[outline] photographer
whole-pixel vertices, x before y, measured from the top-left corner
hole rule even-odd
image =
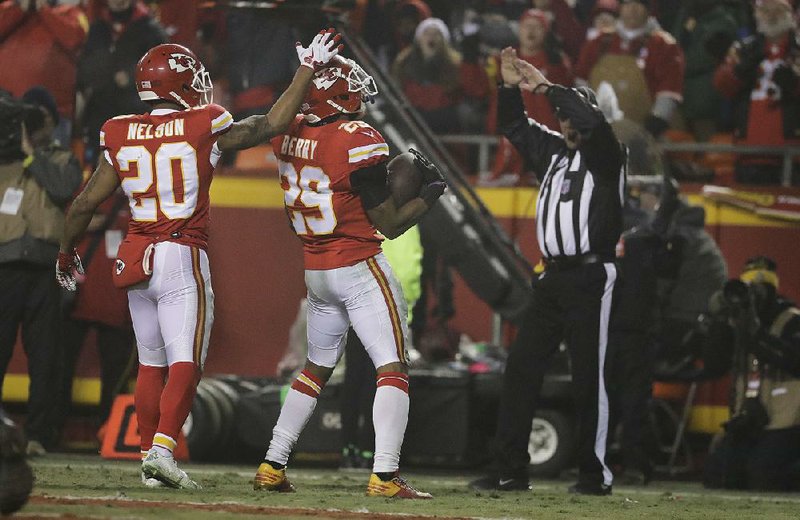
[[[733,377],[732,395],[730,400],[731,418],[725,425],[725,432],[714,442],[706,463],[704,483],[707,487],[785,491],[800,489],[798,470],[800,466],[800,308],[777,294],[778,282],[775,262],[765,256],[749,259],[740,278],[728,281],[723,289],[713,296],[709,304],[708,335],[704,351],[705,368],[710,375],[720,375],[730,370]]]
[[[22,324],[22,341],[27,357],[30,381],[27,419],[25,426],[28,441],[27,450],[29,455],[42,455],[53,438],[53,397],[60,382],[60,330],[59,313],[60,293],[52,274],[64,225],[64,207],[81,181],[80,167],[74,156],[53,143],[54,120],[49,107],[55,105],[51,95],[42,87],[34,87],[22,97],[38,104],[32,105],[0,93],[0,195],[0,335],[0,388],[13,352],[18,330]]]

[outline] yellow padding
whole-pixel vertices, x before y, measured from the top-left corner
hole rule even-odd
[[[729,411],[727,406],[722,406],[704,405],[702,406],[693,406],[691,412],[688,430],[693,432],[714,434],[722,430],[722,423],[726,422],[729,418]]]
[[[74,378],[72,392],[72,401],[75,404],[86,405],[98,405],[100,401],[100,378],[79,378]],[[28,398],[29,379],[27,375],[19,374],[7,374],[5,378],[2,390],[2,401],[7,402],[27,402]]]

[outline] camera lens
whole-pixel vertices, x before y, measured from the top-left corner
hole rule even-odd
[[[731,279],[723,286],[723,294],[727,302],[732,305],[743,305],[749,301],[749,288],[745,283],[737,279]]]

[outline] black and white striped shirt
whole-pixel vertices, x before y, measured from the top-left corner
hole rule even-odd
[[[612,259],[622,228],[622,209],[624,198],[626,153],[600,111],[583,100],[575,90],[561,87],[558,96],[547,95],[553,104],[569,105],[565,111],[576,115],[570,122],[588,135],[577,150],[569,150],[562,135],[526,117],[519,88],[501,88],[499,89],[498,120],[500,130],[531,163],[540,179],[536,210],[537,237],[540,249],[546,259],[561,257],[594,254]]]

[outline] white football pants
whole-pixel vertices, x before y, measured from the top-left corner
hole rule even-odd
[[[308,348],[308,359],[314,364],[325,367],[334,367],[344,351],[348,327],[352,325],[376,368],[395,362],[407,363],[406,344],[408,338],[407,317],[407,305],[400,286],[383,254],[379,254],[352,266],[326,270],[305,270],[305,277],[308,293],[307,328]]]
[[[214,296],[211,283],[208,258],[204,250],[168,241],[156,243],[153,264],[153,274],[149,281],[137,285],[128,291],[129,306],[136,338],[140,364],[159,367],[170,366],[177,362],[193,362],[202,370],[206,358],[214,312]]]

